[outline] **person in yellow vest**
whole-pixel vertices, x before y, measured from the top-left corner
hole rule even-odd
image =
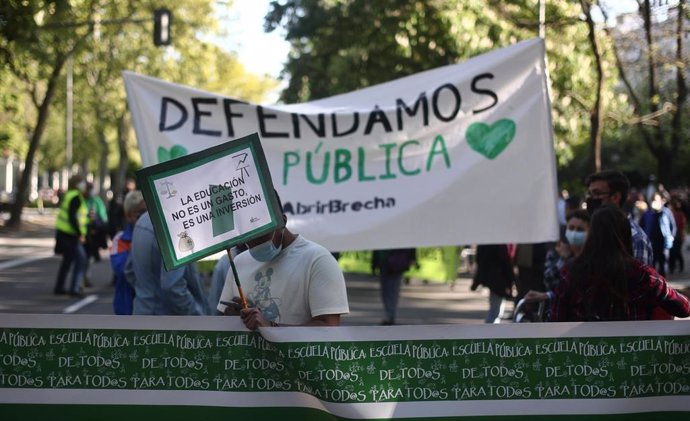
[[[89,221],[87,204],[85,198],[87,183],[80,175],[75,175],[70,178],[68,190],[63,196],[56,222],[56,233],[55,254],[62,254],[62,261],[57,276],[54,291],[55,295],[68,294],[74,297],[82,297],[81,287],[86,265],[86,252],[84,246]],[[65,290],[65,279],[72,268],[70,290]]]

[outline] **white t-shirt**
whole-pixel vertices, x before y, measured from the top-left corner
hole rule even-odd
[[[327,314],[344,314],[349,313],[347,293],[343,274],[337,262],[328,250],[300,235],[274,259],[269,262],[260,262],[254,259],[248,251],[240,254],[234,259],[243,292],[247,301],[259,307],[266,319],[279,323],[299,325],[307,323],[314,317]],[[240,296],[231,269],[227,275],[220,300],[231,301],[234,296]],[[226,306],[219,303],[216,308],[223,313]]]

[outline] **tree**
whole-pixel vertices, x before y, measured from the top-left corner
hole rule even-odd
[[[687,80],[688,57],[684,43],[685,25],[688,15],[685,2],[681,1],[675,7],[666,9],[669,18],[657,15],[650,0],[638,0],[638,16],[627,16],[629,25],[624,28],[607,28],[607,32],[613,40],[613,45],[618,71],[630,99],[633,112],[635,118],[631,120],[648,149],[655,158],[657,165],[656,171],[660,182],[668,186],[677,184],[675,173],[676,160],[683,142],[687,137],[687,128],[685,121],[689,118],[686,104],[688,95]]]
[[[452,23],[442,8],[443,1],[414,2],[394,0],[375,1],[327,2],[316,0],[295,0],[282,5],[273,1],[271,10],[266,19],[265,29],[272,30],[283,24],[287,30],[286,39],[291,43],[293,52],[289,56],[284,72],[290,75],[289,84],[280,97],[288,103],[316,99],[383,82],[443,65],[454,63],[463,54],[451,30]]]
[[[260,101],[268,90],[272,89],[276,82],[269,79],[248,74],[235,57],[212,44],[200,40],[200,33],[214,31],[217,23],[213,18],[213,1],[181,0],[168,6],[174,17],[174,37],[172,46],[165,48],[155,47],[151,41],[152,22],[116,25],[102,25],[98,39],[94,36],[80,55],[78,67],[80,74],[74,78],[85,94],[81,96],[83,113],[91,114],[78,129],[99,142],[84,153],[90,154],[88,159],[100,170],[102,181],[109,168],[116,166],[112,180],[112,191],[119,192],[125,181],[131,155],[137,155],[131,141],[131,126],[121,71],[130,70],[178,83],[185,84],[251,101]],[[103,16],[122,16],[124,11],[134,22],[150,15],[150,7],[146,1],[119,0],[107,2],[100,11]],[[99,151],[100,156],[96,159],[93,151]],[[117,150],[117,157],[112,156],[112,149]],[[97,123],[89,125],[89,120]]]
[[[31,116],[32,106],[23,91],[19,88],[20,84],[18,80],[8,68],[4,67],[0,70],[0,86],[2,86],[2,90],[0,90],[0,155],[7,156],[16,156],[26,154],[26,142],[22,141],[26,133],[31,129],[27,125],[28,117]]]
[[[19,1],[11,0],[3,3],[0,14],[3,23],[0,27],[0,53],[2,61],[23,84],[37,112],[36,120],[32,130],[28,148],[25,159],[25,167],[21,174],[17,194],[11,209],[11,215],[8,226],[18,226],[21,222],[21,215],[28,193],[30,179],[34,163],[34,159],[43,135],[56,89],[56,85],[66,61],[85,44],[86,39],[92,32],[91,26],[69,30],[57,28],[49,31],[42,30],[36,21],[41,15],[47,24],[85,19],[90,22],[96,1],[85,2],[84,8],[74,9],[68,1]]]
[[[179,0],[168,6],[175,16],[173,47],[156,48],[152,41],[153,13],[156,5],[147,0],[92,0],[80,2],[27,0],[11,0],[0,5],[0,60],[9,70],[0,72],[1,77],[19,81],[36,112],[36,120],[25,131],[30,137],[25,157],[25,169],[22,173],[9,225],[18,226],[29,188],[30,175],[46,130],[58,133],[59,119],[50,118],[50,111],[63,112],[63,104],[52,102],[61,89],[63,69],[68,58],[74,58],[75,99],[75,161],[98,170],[102,180],[114,161],[117,168],[113,186],[117,192],[124,181],[132,146],[130,141],[131,130],[121,74],[122,70],[131,70],[183,83],[193,82],[203,90],[205,84],[220,86],[219,77],[233,81],[224,85],[235,88],[234,95],[255,101],[273,86],[268,78],[248,75],[233,56],[199,40],[200,34],[213,30],[216,24],[213,13],[212,0]],[[21,127],[23,118],[11,111],[23,102],[18,99],[15,105],[12,96],[2,96],[0,102],[3,106],[0,116],[1,121],[17,120],[11,127]],[[55,153],[62,146],[51,142],[44,147],[49,167],[53,167],[63,154]],[[0,143],[4,132],[8,139],[17,137],[17,129],[0,131]],[[113,137],[117,146],[117,159],[112,157]],[[13,150],[22,150],[21,143],[13,142]]]

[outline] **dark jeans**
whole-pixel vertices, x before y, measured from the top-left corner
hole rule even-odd
[[[56,293],[64,291],[64,286],[67,275],[72,267],[72,272],[71,283],[69,292],[74,294],[79,293],[82,280],[85,272],[86,262],[86,253],[84,248],[80,242],[75,237],[74,241],[70,241],[69,244],[65,244],[62,253],[63,258],[58,273],[55,288]]]
[[[661,276],[666,276],[667,256],[663,247],[653,247],[653,266]]]
[[[395,320],[399,297],[401,287],[401,283],[403,278],[403,273],[381,273],[380,277],[381,289],[381,295],[384,307],[386,321],[392,322]]]
[[[676,263],[678,263],[678,271],[679,273],[684,271],[684,259],[682,251],[683,240],[679,238],[681,235],[677,235],[670,252],[668,264],[669,268],[669,273],[674,273],[676,267]]]

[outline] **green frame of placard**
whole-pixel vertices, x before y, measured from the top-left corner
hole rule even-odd
[[[246,243],[252,239],[266,234],[284,226],[281,209],[276,196],[266,158],[258,134],[254,133],[244,137],[234,140],[182,157],[147,167],[137,171],[137,183],[143,194],[154,228],[155,236],[157,240],[166,269],[172,270],[186,264],[227,249],[237,244]],[[156,190],[155,183],[159,179],[182,173],[236,153],[244,149],[250,149],[254,164],[259,175],[263,197],[266,198],[270,219],[267,223],[243,234],[205,248],[178,259],[173,244]]]

